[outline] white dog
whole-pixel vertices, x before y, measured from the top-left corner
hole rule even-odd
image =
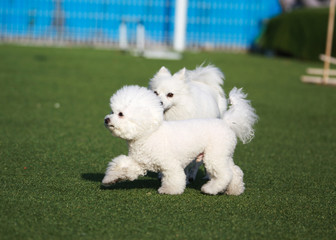
[[[102,184],[106,186],[122,180],[134,180],[139,176],[145,175],[147,170],[157,172],[163,172],[162,185],[158,191],[163,194],[182,194],[186,186],[186,176],[183,169],[200,154],[204,153],[203,159],[205,167],[211,178],[201,189],[205,193],[214,195],[223,192],[232,195],[238,195],[244,192],[243,171],[235,165],[232,158],[238,137],[244,143],[250,141],[254,135],[253,126],[257,119],[257,115],[242,91],[235,88],[230,92],[230,100],[231,106],[229,110],[225,112],[223,119],[196,119],[180,121],[163,121],[163,108],[159,98],[151,91],[145,88],[137,86],[126,86],[119,90],[111,97],[110,102],[112,113],[105,117],[105,124],[114,136],[127,140],[129,147],[128,156],[121,155],[113,159],[108,166]]]
[[[218,118],[222,117],[225,110],[226,110],[227,104],[224,92],[221,86],[223,82],[224,77],[221,71],[215,67],[210,65],[205,67],[199,67],[192,71],[188,71],[184,68],[173,75],[164,67],[161,68],[149,82],[149,88],[155,92],[161,99],[165,111],[164,118],[169,121],[174,120],[183,120],[195,118]]]
[[[159,96],[164,108],[164,119],[169,121],[176,120],[182,120],[198,118],[221,118],[223,115],[227,107],[227,103],[224,92],[222,88],[224,76],[222,72],[217,68],[211,65],[205,67],[201,66],[192,71],[188,71],[184,68],[173,75],[164,67],[161,68],[149,82],[149,88],[154,91],[155,94]],[[189,181],[195,181],[198,170],[202,163],[201,161],[202,155],[197,160],[193,161],[186,169],[187,179]]]

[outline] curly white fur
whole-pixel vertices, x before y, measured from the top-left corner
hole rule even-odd
[[[227,103],[224,92],[222,87],[223,83],[224,75],[219,69],[212,65],[204,66],[201,65],[194,70],[189,70],[183,69],[173,75],[164,67],[161,68],[149,82],[149,88],[155,92],[160,98],[163,104],[164,110],[164,119],[169,121],[176,120],[182,120],[198,118],[221,118],[227,107]],[[195,181],[198,170],[202,163],[201,161],[194,161],[185,169],[188,176],[187,181]]]
[[[107,186],[121,180],[133,180],[149,171],[159,171],[163,173],[162,184],[158,191],[165,194],[182,194],[186,185],[186,176],[183,169],[200,154],[204,153],[203,161],[211,179],[201,189],[204,193],[213,194],[224,192],[231,195],[238,195],[244,192],[243,171],[234,163],[232,158],[237,141],[237,134],[241,134],[239,138],[244,139],[251,134],[244,131],[250,130],[257,119],[256,115],[248,100],[244,99],[245,95],[240,90],[233,94],[235,101],[231,102],[231,113],[226,115],[224,119],[195,119],[179,121],[163,121],[163,109],[159,98],[151,91],[145,88],[137,86],[125,86],[111,97],[111,103],[112,113],[105,117],[105,125],[114,135],[127,140],[129,147],[128,156],[122,155],[114,159],[109,164],[102,183]],[[237,122],[237,113],[245,118]]]
[[[232,106],[224,115],[223,118],[230,127],[236,134],[237,137],[244,143],[251,141],[254,136],[254,132],[253,125],[257,119],[257,115],[255,114],[254,110],[251,105],[249,100],[246,100],[247,94],[243,94],[242,89],[233,88],[229,94],[229,101]]]

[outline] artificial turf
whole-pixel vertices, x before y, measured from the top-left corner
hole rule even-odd
[[[323,239],[336,239],[335,201],[336,197],[336,107],[336,88],[303,84],[298,80],[308,66],[322,66],[317,63],[230,53],[186,53],[181,61],[151,60],[131,56],[117,51],[84,49],[23,47],[0,45],[0,181],[0,239]],[[201,170],[196,181],[188,186],[184,194],[176,196],[161,195],[156,192],[160,184],[153,172],[132,182],[117,183],[113,188],[103,188],[100,183],[108,162],[117,155],[127,153],[127,146],[125,142],[112,136],[103,126],[104,116],[109,113],[109,97],[123,85],[138,84],[146,87],[149,80],[163,64],[174,72],[183,67],[191,69],[205,61],[214,64],[225,73],[226,77],[224,88],[227,94],[233,86],[243,87],[260,117],[256,130],[255,140],[246,145],[238,144],[234,158],[245,174],[246,191],[240,196],[210,196],[200,193],[200,187],[204,182]]]

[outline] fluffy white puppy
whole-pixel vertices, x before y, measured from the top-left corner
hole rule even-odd
[[[165,120],[182,120],[196,118],[221,118],[227,107],[227,104],[224,92],[221,86],[223,82],[224,75],[219,69],[211,65],[204,67],[199,67],[192,71],[188,71],[184,68],[173,75],[164,67],[161,68],[149,82],[149,88],[155,92],[160,98],[163,104],[164,110],[164,116]]]
[[[253,125],[257,121],[257,116],[249,101],[245,99],[246,95],[242,91],[235,88],[231,91],[230,96],[231,107],[224,115],[223,119],[196,119],[180,121],[164,121],[162,105],[159,98],[151,91],[145,88],[137,86],[126,86],[119,90],[111,97],[110,102],[112,113],[105,117],[105,125],[111,131],[113,135],[126,140],[129,146],[128,156],[121,155],[113,159],[108,166],[102,184],[106,186],[122,180],[135,180],[138,176],[145,175],[147,170],[157,172],[162,172],[162,185],[158,191],[163,194],[182,194],[186,186],[186,176],[183,169],[200,154],[204,153],[203,161],[211,179],[200,189],[206,194],[216,194],[223,192],[232,195],[238,195],[244,192],[243,172],[233,161],[232,157],[238,138],[244,142],[248,142],[254,136]]]
[[[214,66],[210,65],[204,67],[202,66],[198,67],[194,70],[188,71],[184,68],[173,75],[164,67],[161,68],[149,82],[149,88],[160,97],[164,108],[164,119],[169,121],[174,120],[182,120],[198,118],[221,118],[227,107],[227,103],[224,92],[222,88],[224,76],[220,70]],[[197,172],[202,162],[194,160],[186,169],[187,177],[188,182],[196,179]],[[200,155],[199,160],[203,157]]]

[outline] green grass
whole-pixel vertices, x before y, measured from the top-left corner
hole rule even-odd
[[[0,45],[0,182],[0,239],[322,239],[336,239],[335,201],[336,197],[336,139],[336,88],[303,84],[298,80],[308,66],[320,66],[316,63],[307,63],[283,59],[270,59],[243,54],[215,53],[186,53],[182,61],[148,60],[134,57],[115,51],[102,51],[90,49],[68,49],[21,47]],[[254,141],[246,145],[238,144],[234,158],[245,174],[246,192],[240,196],[208,196],[201,193],[200,188],[204,181],[200,172],[197,181],[189,186],[181,196],[158,195],[157,189],[160,185],[154,173],[133,182],[120,183],[109,189],[102,188],[100,184],[108,162],[115,156],[127,153],[127,146],[122,140],[112,137],[103,125],[103,117],[110,112],[108,104],[110,96],[123,85],[136,84],[145,86],[156,71],[163,65],[175,72],[184,66],[190,69],[204,61],[211,62],[223,70],[226,76],[224,88],[227,94],[233,86],[243,87],[260,117]]]

